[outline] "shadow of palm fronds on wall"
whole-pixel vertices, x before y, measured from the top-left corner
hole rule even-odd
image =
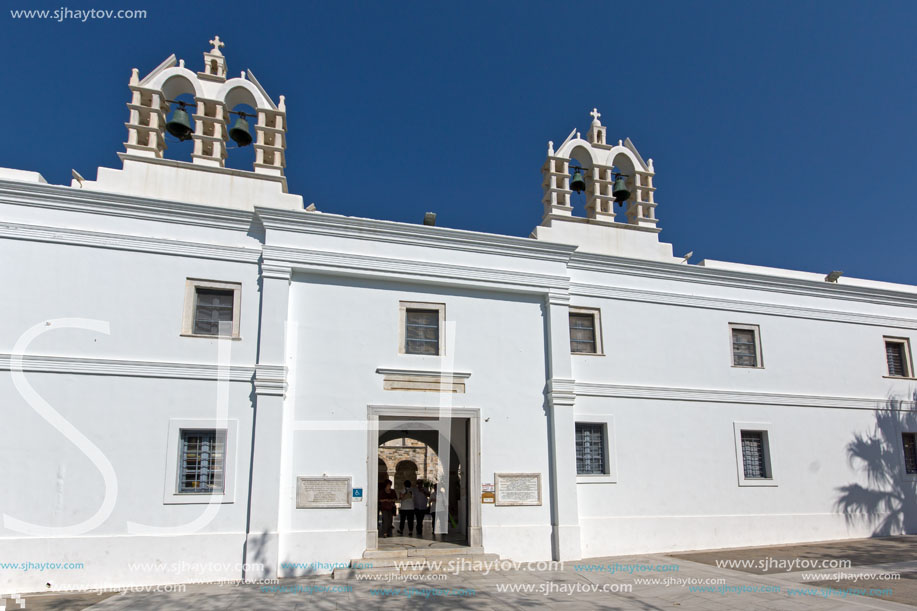
[[[854,483],[839,487],[835,508],[844,514],[848,525],[865,524],[872,529],[872,536],[886,536],[917,533],[917,475],[907,473],[902,433],[917,432],[917,412],[915,406],[917,395],[916,390],[910,399],[889,398],[881,410],[877,410],[875,426],[870,433],[857,433],[846,448],[849,465],[859,473],[866,474],[866,485]]]

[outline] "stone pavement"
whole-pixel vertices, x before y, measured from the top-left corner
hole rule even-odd
[[[95,595],[67,599],[65,595],[26,596],[26,609],[114,611],[153,610],[173,611],[200,610],[411,609],[525,609],[539,607],[564,610],[651,610],[674,609],[685,611],[766,610],[828,611],[870,609],[917,611],[917,536],[784,546],[593,559],[564,563],[564,567],[526,566],[506,570],[511,561],[501,560],[499,565],[452,575],[434,571],[407,571],[388,580],[333,579],[329,576],[288,579],[269,585],[192,585],[180,593],[132,592],[107,597]],[[6,611],[20,608],[13,603]]]

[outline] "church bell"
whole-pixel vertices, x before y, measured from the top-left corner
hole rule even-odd
[[[249,131],[249,125],[245,119],[245,115],[240,114],[229,131],[230,138],[240,147],[246,146],[252,143],[252,138]]]
[[[170,120],[166,123],[166,131],[181,141],[189,140],[193,131],[189,115],[185,110],[183,104],[180,107],[175,109]]]
[[[576,171],[574,172],[572,180],[570,184],[570,188],[575,192],[580,193],[585,191],[586,186],[583,174],[580,169],[576,169]]]
[[[629,199],[631,194],[628,190],[625,183],[624,177],[619,175],[615,181],[613,189],[613,195],[617,203],[622,203]]]

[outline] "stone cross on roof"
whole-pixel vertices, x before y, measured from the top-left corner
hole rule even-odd
[[[208,42],[214,47],[211,51],[212,54],[222,55],[220,48],[226,45],[220,39],[218,35],[213,38]]]
[[[602,114],[597,111],[597,108],[593,108],[593,112],[589,113],[592,117],[593,115],[594,122],[598,123],[599,122],[599,118]]]

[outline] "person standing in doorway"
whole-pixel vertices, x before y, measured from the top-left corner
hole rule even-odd
[[[408,524],[408,535],[414,528],[414,515],[413,492],[411,488],[411,482],[406,480],[404,483],[404,491],[401,495],[401,501],[399,510],[400,518],[398,534],[402,536],[406,520]]]
[[[417,537],[422,537],[422,532],[424,519],[427,512],[428,498],[427,493],[424,488],[422,481],[418,481],[413,491],[413,504],[416,523],[416,528],[415,533]]]
[[[431,514],[432,518],[432,526],[435,540],[437,531],[436,528],[436,517],[438,513],[443,526],[441,528],[448,530],[448,516],[445,492],[445,487],[440,485],[431,500],[432,508]]]
[[[392,488],[392,481],[388,478],[384,484],[384,489],[380,492],[379,499],[379,504],[382,515],[381,537],[391,537],[393,530],[393,520],[397,495]]]

